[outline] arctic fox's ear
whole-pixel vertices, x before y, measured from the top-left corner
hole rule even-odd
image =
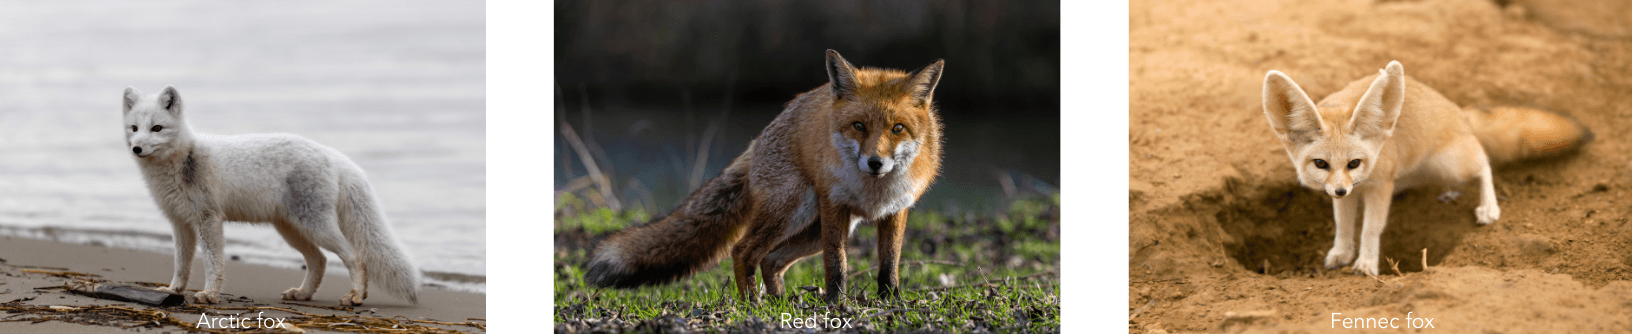
[[[1391,135],[1403,106],[1404,94],[1404,84],[1403,66],[1397,61],[1391,61],[1362,96],[1356,106],[1348,127],[1353,133],[1366,137],[1382,136],[1386,138]]]
[[[855,91],[857,78],[856,79],[855,70],[837,51],[830,49],[826,51],[826,68],[836,100],[841,99],[847,95],[851,94]]]
[[[127,87],[123,94],[123,113],[128,114],[131,110],[136,102],[140,100],[140,91],[132,87],[127,86]]]
[[[183,104],[178,92],[173,86],[167,86],[159,95],[157,99],[158,105],[165,110],[177,115],[181,115],[183,108]]]
[[[1266,74],[1263,91],[1263,101],[1264,113],[1276,134],[1284,140],[1301,142],[1313,140],[1315,136],[1326,130],[1323,122],[1313,102],[1295,82],[1281,72],[1272,70]]]
[[[933,92],[937,85],[944,67],[944,60],[938,60],[933,63],[918,71],[913,76],[911,82],[913,88],[912,93],[919,103],[926,104],[932,101]]]

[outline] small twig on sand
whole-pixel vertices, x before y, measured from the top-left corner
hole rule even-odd
[[[1427,271],[1428,267],[1427,260],[1427,249],[1426,248],[1422,249],[1422,254],[1423,254],[1421,258],[1422,264],[1422,269],[1423,271]]]
[[[1131,321],[1143,312],[1147,310],[1155,304],[1159,299],[1157,298],[1153,298],[1148,302],[1139,308],[1135,310],[1129,315],[1128,320]]]
[[[1391,258],[1386,258],[1391,264],[1392,269],[1396,274],[1398,276],[1404,276],[1402,272],[1399,270],[1398,265],[1398,261],[1395,260]]]

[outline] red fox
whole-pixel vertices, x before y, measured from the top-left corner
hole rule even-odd
[[[1263,106],[1270,125],[1281,140],[1303,186],[1325,192],[1333,198],[1336,226],[1334,247],[1327,253],[1325,265],[1331,269],[1351,264],[1353,270],[1371,275],[1378,273],[1380,241],[1394,193],[1420,185],[1456,185],[1475,177],[1479,178],[1480,202],[1474,213],[1480,225],[1494,223],[1500,216],[1490,164],[1545,157],[1573,151],[1592,139],[1592,132],[1573,120],[1546,111],[1513,107],[1462,109],[1432,89],[1403,75],[1403,66],[1395,60],[1378,74],[1357,80],[1315,104],[1296,83],[1279,71],[1268,71],[1264,84]],[[1357,212],[1363,202],[1365,209],[1357,259],[1353,230]]]
[[[727,169],[689,196],[671,215],[651,223],[624,229],[605,239],[593,254],[584,279],[597,286],[623,288],[672,282],[717,263],[730,247],[737,291],[743,300],[758,300],[753,277],[758,270],[766,292],[776,297],[782,294],[784,273],[793,263],[820,252],[824,253],[825,299],[830,304],[842,304],[846,274],[846,242],[853,229],[864,221],[877,225],[879,262],[878,293],[881,299],[898,296],[898,265],[908,210],[938,176],[941,157],[942,126],[931,98],[942,72],[944,61],[939,60],[916,72],[854,67],[836,52],[828,49],[826,67],[830,83],[798,95]]]

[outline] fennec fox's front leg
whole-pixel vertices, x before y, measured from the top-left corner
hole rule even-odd
[[[1336,227],[1334,245],[1327,253],[1325,265],[1329,270],[1352,264],[1356,256],[1355,231],[1355,221],[1358,217],[1357,209],[1361,203],[1360,196],[1351,195],[1333,200],[1334,214],[1334,219]]]
[[[1363,196],[1365,214],[1359,249],[1359,256],[1354,263],[1353,270],[1375,276],[1378,272],[1380,252],[1380,237],[1387,224],[1388,214],[1394,192],[1394,182],[1377,182],[1364,189],[1362,193],[1357,195]]]

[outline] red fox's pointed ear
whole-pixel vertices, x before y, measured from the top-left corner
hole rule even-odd
[[[912,94],[921,103],[929,103],[932,99],[933,92],[937,85],[944,67],[944,60],[938,60],[933,63],[918,71],[913,77],[911,82],[913,89]]]
[[[1347,128],[1354,133],[1364,136],[1390,136],[1402,109],[1404,97],[1404,84],[1403,66],[1397,61],[1393,61],[1386,66],[1359,100]]]
[[[165,110],[178,115],[182,112],[183,104],[178,91],[172,86],[167,86],[159,95],[157,101],[159,106]]]
[[[826,69],[830,79],[831,87],[835,96],[835,100],[840,99],[854,92],[856,87],[856,80],[855,70],[837,51],[829,49],[826,53]]]
[[[1313,140],[1312,136],[1325,131],[1325,126],[1318,112],[1314,103],[1294,81],[1280,72],[1271,70],[1266,75],[1263,91],[1263,101],[1264,113],[1276,134],[1284,140]]]
[[[128,85],[123,94],[123,113],[127,114],[133,107],[136,102],[139,101],[141,93],[133,87],[128,87]]]

